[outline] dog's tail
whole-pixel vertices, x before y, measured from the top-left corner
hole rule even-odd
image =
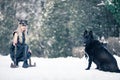
[[[120,70],[117,70],[116,73],[120,73]]]
[[[120,72],[119,68],[118,70],[114,71],[116,73],[120,73]]]
[[[116,73],[120,73],[120,70],[118,69],[116,70],[111,70],[108,72]]]

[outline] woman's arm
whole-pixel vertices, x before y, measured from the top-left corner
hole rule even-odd
[[[18,35],[17,33],[16,33],[14,33],[13,42],[14,47],[17,43]]]

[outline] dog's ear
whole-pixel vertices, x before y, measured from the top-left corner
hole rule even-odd
[[[88,34],[88,32],[89,31],[85,30],[83,35],[86,36],[84,35]]]
[[[89,31],[89,34],[92,35],[93,35],[93,31]]]
[[[93,31],[89,31],[89,37],[90,35],[93,40]]]

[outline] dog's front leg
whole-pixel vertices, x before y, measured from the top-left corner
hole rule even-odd
[[[92,64],[93,58],[94,57],[89,56],[88,65],[89,66],[85,69],[88,70],[89,70]]]

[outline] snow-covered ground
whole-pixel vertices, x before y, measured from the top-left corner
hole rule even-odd
[[[66,58],[51,58],[53,59],[45,58],[32,58],[32,62],[36,62],[36,67],[27,68],[27,69],[22,68],[22,62],[18,65],[20,65],[19,68],[10,68],[10,65],[11,61],[9,56],[0,56],[0,80],[120,80],[120,73],[116,73],[106,72],[100,71],[95,69],[96,65],[94,63],[92,66],[90,70],[85,70],[86,66],[87,68],[87,63],[88,61],[84,58],[81,59],[77,58],[70,57]],[[120,69],[120,57],[115,56],[115,57],[117,60],[119,67]]]

